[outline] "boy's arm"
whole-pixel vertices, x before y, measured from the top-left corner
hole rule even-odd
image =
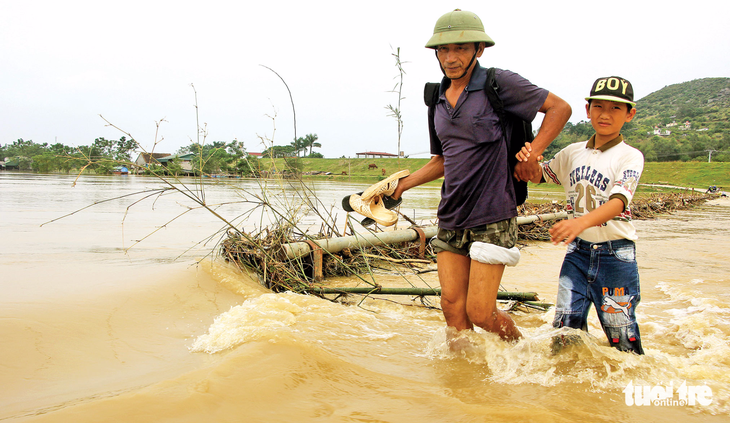
[[[581,232],[591,227],[600,225],[608,221],[622,213],[625,207],[624,201],[620,198],[615,197],[589,213],[578,218],[565,220],[556,223],[549,231],[552,243],[556,245],[562,242],[568,244],[574,240]]]

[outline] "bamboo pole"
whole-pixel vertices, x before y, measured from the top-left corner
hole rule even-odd
[[[360,234],[342,237],[316,240],[310,241],[316,244],[326,252],[335,253],[347,248],[353,248],[353,249],[414,241],[420,238],[417,231],[413,229],[405,229],[385,232]],[[307,242],[295,242],[282,245],[288,258],[292,259],[307,255],[311,252],[311,248]],[[436,235],[438,228],[436,225],[422,228],[427,238],[430,238]]]
[[[316,240],[311,241],[322,249],[324,252],[335,253],[347,248],[351,248],[355,249],[359,248],[415,241],[419,238],[419,234],[413,229],[398,230],[375,233],[373,232],[342,237]],[[310,246],[307,242],[295,242],[282,245],[288,259],[292,259],[308,255],[312,250]],[[567,212],[559,212],[538,215],[524,216],[517,217],[517,224],[521,225],[533,223],[537,221],[542,221],[555,220],[567,218]],[[424,232],[426,238],[432,238],[438,233],[438,227],[434,225],[421,228]]]
[[[558,220],[567,218],[567,214],[566,210],[561,212],[542,214],[538,215],[522,216],[517,217],[517,224],[522,225],[534,223],[540,221]]]
[[[358,294],[404,295],[431,296],[441,296],[441,288],[390,288],[377,286],[375,287],[344,287],[336,288],[314,287],[309,289],[310,292],[320,294],[341,294],[345,293]],[[520,292],[498,291],[496,299],[500,300],[531,301],[538,301],[538,294],[534,292]]]

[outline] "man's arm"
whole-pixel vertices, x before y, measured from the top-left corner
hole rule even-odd
[[[436,155],[431,157],[430,161],[421,168],[408,176],[399,180],[395,191],[392,196],[392,197],[396,199],[400,198],[403,192],[409,189],[437,179],[444,176],[444,156]]]
[[[548,146],[560,133],[572,114],[572,110],[569,104],[556,95],[550,92],[539,111],[545,114],[539,132],[531,144],[531,151],[525,161],[518,163],[515,167],[515,174],[521,181],[530,181],[537,177],[536,172],[541,169],[532,163],[524,163],[526,162],[537,162],[537,156],[540,156]]]

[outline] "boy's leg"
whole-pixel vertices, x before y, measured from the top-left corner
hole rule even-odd
[[[587,315],[590,309],[591,302],[588,296],[588,276],[587,272],[590,265],[590,255],[578,247],[578,241],[573,241],[568,247],[560,272],[559,283],[553,327],[557,328],[566,327],[587,330]]]
[[[587,331],[587,316],[592,304],[589,298],[588,276],[587,272],[590,265],[590,255],[578,247],[579,241],[573,241],[568,247],[560,272],[559,283],[553,327],[557,328],[568,327]],[[552,350],[555,354],[564,346],[578,342],[578,337],[561,335],[553,338]]]
[[[624,240],[608,242],[606,248],[597,253],[600,264],[595,283],[592,287],[592,294],[600,322],[611,346],[623,351],[629,351],[639,354],[644,354],[641,343],[639,330],[635,315],[635,310],[640,300],[640,289],[638,267],[635,258],[635,246],[632,241]]]

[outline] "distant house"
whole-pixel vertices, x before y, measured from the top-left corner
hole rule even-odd
[[[398,156],[399,155],[383,152],[362,152],[360,153],[356,153],[357,158],[397,158]]]
[[[118,166],[113,168],[113,174],[118,175],[127,175],[129,172],[127,167],[125,166]]]
[[[181,155],[176,154],[172,155],[168,153],[141,153],[135,162],[139,169],[147,168],[151,164],[157,164],[166,167],[173,160],[178,159],[182,168],[185,173],[192,173],[193,166],[192,164],[192,160],[195,155],[194,153],[180,154]]]
[[[170,153],[140,153],[135,162],[135,163],[140,169],[148,167],[151,163],[160,164],[158,160],[160,158],[170,156]]]
[[[192,159],[195,157],[195,153],[185,153],[187,154],[176,155],[169,155],[156,159],[160,164],[165,167],[172,161],[176,159],[179,160],[182,170],[187,173],[192,173],[193,169]]]
[[[262,157],[263,153],[257,152],[247,152],[248,155],[257,157],[258,158]]]
[[[19,168],[20,160],[16,158],[6,158],[4,162],[0,162],[2,163],[2,168],[8,170],[19,170]]]
[[[653,133],[654,135],[663,136],[669,136],[671,133],[671,131],[667,130],[662,130],[657,126],[655,126],[654,129]]]

